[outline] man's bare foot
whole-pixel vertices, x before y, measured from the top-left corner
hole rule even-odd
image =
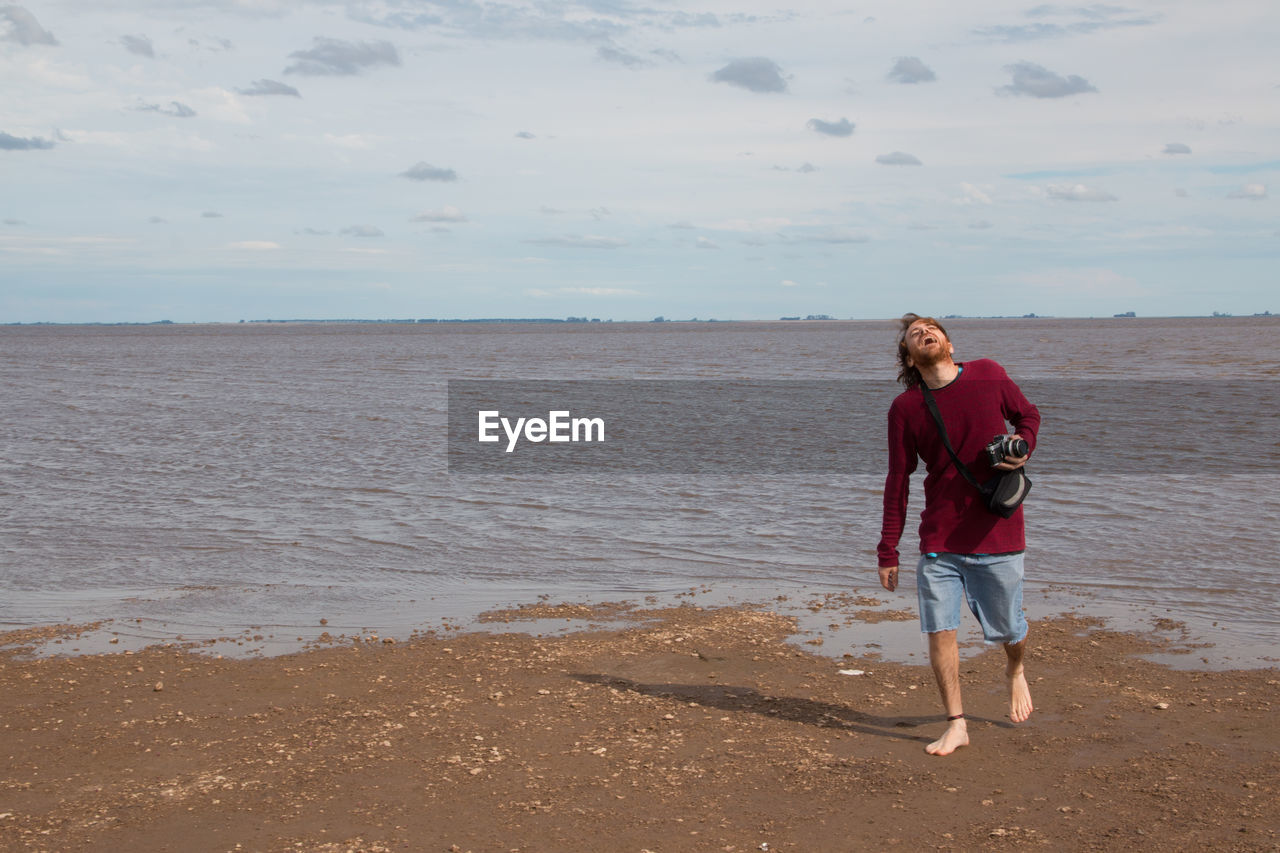
[[[953,752],[960,747],[967,746],[969,741],[965,719],[958,719],[950,722],[946,731],[943,736],[926,747],[926,752],[933,755],[945,756]]]
[[[1029,718],[1033,710],[1033,705],[1028,684],[1023,671],[1020,666],[1016,672],[1007,676],[1010,694],[1010,719],[1017,724]]]

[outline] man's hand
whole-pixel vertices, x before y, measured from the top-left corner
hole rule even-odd
[[[898,566],[892,566],[890,567],[880,567],[878,571],[881,584],[887,590],[891,592],[896,590],[898,579]]]
[[[1005,460],[992,467],[997,470],[1006,470],[1004,471],[1014,470],[1023,467],[1029,458],[1029,454],[1019,457],[1006,457]],[[1016,433],[1009,435],[1021,438]]]

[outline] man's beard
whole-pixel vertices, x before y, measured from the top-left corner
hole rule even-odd
[[[940,343],[934,348],[913,356],[913,363],[916,368],[927,368],[935,366],[950,359],[950,355],[945,346]]]

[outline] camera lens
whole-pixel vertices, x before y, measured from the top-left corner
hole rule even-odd
[[[1006,456],[1017,457],[1021,457],[1027,455],[1029,448],[1028,444],[1024,439],[1018,438],[1011,438],[1008,442]]]

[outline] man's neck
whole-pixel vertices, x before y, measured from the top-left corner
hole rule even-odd
[[[925,385],[932,390],[940,388],[954,381],[959,373],[959,367],[949,358],[936,364],[918,368]]]

